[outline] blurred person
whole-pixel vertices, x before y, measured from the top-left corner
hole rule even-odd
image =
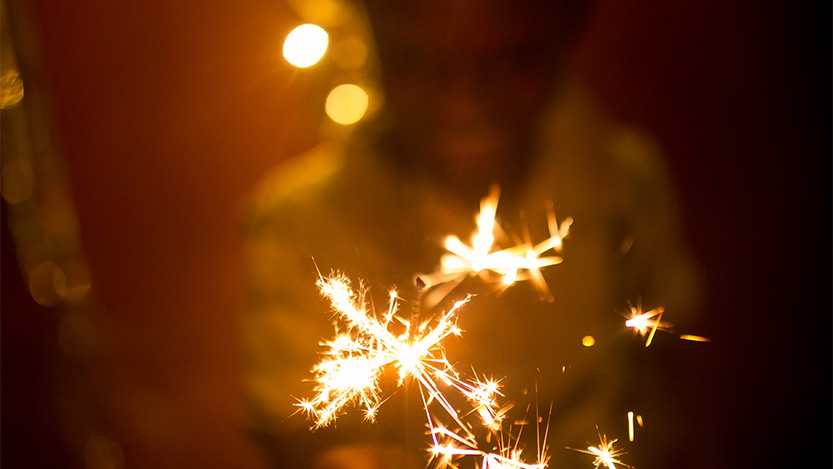
[[[250,429],[275,467],[424,467],[427,460],[424,411],[415,384],[388,391],[375,423],[363,422],[360,410],[348,409],[332,426],[309,432],[312,423],[295,414],[295,398],[312,395],[311,368],[318,358],[320,340],[333,337],[330,307],[315,288],[319,273],[342,272],[357,285],[364,280],[379,303],[394,286],[406,300],[412,298],[414,275],[436,270],[448,233],[469,240],[480,201],[495,184],[502,190],[497,217],[506,229],[519,235],[527,228],[533,241],[547,238],[547,202],[562,216],[576,220],[561,255],[565,262],[542,270],[555,299],[543,302],[529,283],[519,283],[498,296],[469,281],[460,292],[479,293],[459,314],[463,336],[445,341],[451,362],[501,380],[501,391],[525,419],[526,406],[538,402],[543,414],[553,404],[549,427],[550,467],[563,467],[576,459],[562,447],[586,447],[587,438],[616,424],[634,400],[650,398],[636,392],[631,334],[622,335],[628,302],[660,306],[680,317],[695,309],[697,278],[681,237],[674,198],[658,149],[648,136],[610,120],[582,86],[569,77],[564,63],[589,10],[588,2],[569,0],[551,2],[486,0],[386,2],[367,0],[367,10],[376,40],[387,102],[384,109],[353,132],[346,141],[326,141],[305,154],[286,160],[256,188],[248,221],[248,305],[244,331],[247,350],[247,395]],[[582,346],[582,336],[595,336],[595,347]],[[534,440],[527,444],[527,455],[535,455]]]

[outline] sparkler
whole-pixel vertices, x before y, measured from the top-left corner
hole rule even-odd
[[[474,275],[489,279],[497,274],[505,288],[520,280],[531,279],[542,296],[551,300],[552,296],[541,273],[541,268],[561,263],[561,258],[554,255],[544,256],[549,252],[560,253],[563,238],[567,236],[572,220],[568,219],[559,224],[552,210],[548,213],[549,238],[534,245],[527,234],[522,242],[503,250],[496,246],[495,233],[499,228],[495,220],[499,191],[496,187],[482,200],[475,233],[469,247],[454,236],[447,237],[445,243],[448,253],[442,257],[440,271],[416,278],[417,299],[408,321],[398,315],[399,303],[397,294],[391,291],[388,311],[380,317],[366,307],[364,286],[353,290],[348,279],[340,275],[319,279],[318,286],[321,294],[329,300],[337,317],[336,338],[321,343],[327,349],[322,360],[314,366],[315,395],[311,400],[299,399],[295,405],[315,421],[314,429],[333,423],[346,405],[362,407],[365,419],[372,421],[382,401],[379,383],[382,373],[389,368],[398,369],[400,386],[409,378],[419,383],[432,443],[429,451],[439,467],[451,465],[454,459],[465,456],[481,457],[481,467],[529,469],[546,467],[546,450],[539,447],[536,463],[523,463],[516,439],[502,431],[503,417],[512,405],[499,406],[499,382],[491,379],[463,379],[446,358],[442,341],[450,335],[460,335],[456,313],[468,300],[457,301],[448,312],[423,322],[419,316],[420,304],[424,291],[438,285]],[[472,412],[461,416],[439,388],[439,382],[448,385],[471,403]],[[498,442],[497,450],[484,451],[471,426],[462,420],[476,415],[485,429],[487,444],[494,434]],[[434,402],[453,423],[454,431],[442,424],[429,409]],[[346,332],[338,332],[338,325],[346,326]]]
[[[477,218],[477,230],[473,235],[470,245],[463,243],[458,237],[451,235],[445,238],[445,247],[448,252],[441,257],[439,271],[422,277],[429,288],[448,282],[458,282],[468,276],[476,275],[488,281],[497,278],[505,288],[520,280],[531,280],[543,299],[552,301],[553,297],[541,272],[542,268],[562,263],[562,258],[556,255],[544,255],[550,252],[556,254],[561,252],[563,240],[568,234],[573,219],[567,218],[559,224],[552,209],[548,211],[549,238],[533,245],[528,232],[517,245],[501,249],[495,239],[495,232],[502,231],[496,220],[499,191],[498,187],[493,187],[488,196],[481,200],[480,212]]]
[[[372,421],[382,401],[379,381],[383,372],[392,368],[399,372],[399,386],[407,380],[418,381],[432,442],[429,451],[439,467],[451,465],[454,459],[465,456],[479,456],[482,460],[482,467],[529,469],[543,468],[546,464],[545,452],[539,452],[537,463],[523,463],[516,439],[502,433],[502,422],[511,405],[500,405],[500,381],[483,378],[463,379],[446,358],[442,341],[450,335],[462,335],[457,323],[457,312],[469,299],[457,301],[447,313],[420,323],[399,317],[399,296],[392,290],[387,311],[379,317],[366,307],[364,286],[353,291],[349,280],[341,274],[318,280],[320,293],[329,300],[337,318],[337,330],[335,339],[321,342],[326,349],[323,359],[312,368],[316,384],[314,397],[308,400],[299,399],[295,406],[315,420],[314,429],[334,422],[344,407],[350,405],[362,408],[366,419]],[[461,415],[439,388],[440,383],[448,385],[471,404],[472,412]],[[498,451],[487,451],[470,424],[463,421],[474,416],[480,418],[488,442],[494,434],[499,441]],[[435,402],[450,419],[454,427],[444,426],[430,410]],[[338,325],[346,326],[346,332],[338,332]]]
[[[342,408],[349,403],[363,407],[366,417],[372,420],[380,403],[379,378],[385,370],[392,367],[398,370],[401,384],[407,377],[415,377],[422,385],[431,388],[433,398],[440,397],[432,378],[437,375],[450,380],[454,376],[450,365],[444,357],[441,341],[450,334],[459,335],[460,331],[456,324],[456,312],[466,301],[457,302],[451,310],[436,321],[421,324],[416,332],[410,333],[411,323],[397,316],[398,295],[391,291],[388,311],[379,319],[366,307],[364,286],[354,292],[347,277],[337,275],[329,278],[321,278],[317,284],[321,292],[330,302],[341,323],[347,326],[347,332],[337,334],[335,339],[321,343],[327,348],[323,358],[313,369],[316,396],[310,400],[299,400],[296,405],[316,419],[316,427],[325,426],[334,421]],[[398,324],[401,332],[394,332]]]

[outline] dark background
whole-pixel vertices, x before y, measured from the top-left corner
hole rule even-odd
[[[66,159],[103,329],[108,333],[107,358],[84,389],[99,430],[120,445],[127,467],[259,467],[256,451],[240,432],[240,357],[236,330],[242,283],[241,199],[276,161],[310,146],[317,139],[312,126],[301,124],[309,74],[291,71],[280,58],[282,39],[298,21],[280,2],[249,0],[235,2],[93,1],[79,2],[9,1],[15,37],[35,37],[39,60],[21,67],[48,92],[56,142]],[[598,93],[614,117],[651,129],[666,153],[683,204],[687,234],[706,278],[707,296],[700,320],[691,326],[714,341],[696,345],[680,383],[678,405],[693,415],[691,427],[678,429],[693,453],[708,453],[711,467],[803,467],[810,463],[831,466],[831,226],[830,7],[797,2],[599,0],[573,67]],[[77,460],[77,449],[66,443],[55,389],[62,361],[55,345],[56,313],[36,306],[26,292],[8,233],[4,204],[2,270],[2,462],[9,467],[67,467]]]

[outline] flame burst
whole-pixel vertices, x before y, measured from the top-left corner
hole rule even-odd
[[[559,224],[552,209],[548,213],[549,238],[534,245],[526,232],[523,240],[514,246],[502,249],[496,243],[495,232],[501,230],[495,219],[499,197],[499,188],[493,187],[489,195],[481,201],[480,211],[477,217],[477,230],[473,235],[470,245],[463,243],[458,237],[451,235],[445,238],[445,247],[448,252],[442,256],[439,271],[423,277],[429,288],[446,282],[459,281],[470,275],[478,275],[487,280],[498,279],[501,284],[507,287],[520,280],[531,280],[543,299],[552,301],[553,297],[541,272],[541,268],[562,263],[562,258],[556,255],[544,256],[549,252],[560,253],[563,240],[568,234],[573,219],[567,218]]]

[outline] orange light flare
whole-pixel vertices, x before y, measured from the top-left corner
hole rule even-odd
[[[641,305],[637,306],[630,306],[630,315],[624,324],[629,328],[633,328],[636,333],[642,336],[648,335],[645,345],[647,347],[651,345],[654,336],[657,330],[667,330],[671,327],[670,323],[660,321],[665,309],[661,306],[645,312],[642,311]]]
[[[534,245],[527,234],[524,240],[513,246],[501,248],[494,237],[497,231],[503,232],[496,220],[497,209],[500,190],[495,186],[491,190],[489,195],[481,200],[480,212],[477,217],[477,231],[473,234],[471,244],[466,244],[454,235],[446,236],[444,247],[448,252],[441,257],[439,271],[419,277],[426,281],[427,288],[454,281],[459,281],[468,276],[479,276],[485,280],[498,282],[505,288],[512,285],[518,281],[531,280],[543,299],[552,301],[553,297],[541,272],[542,268],[562,263],[562,258],[554,254],[560,253],[563,245],[563,240],[568,234],[573,219],[567,218],[559,224],[551,207],[548,210],[548,223],[549,237]]]
[[[623,450],[615,447],[615,443],[619,440],[615,439],[608,442],[606,435],[599,432],[600,445],[596,446],[589,446],[586,451],[582,449],[566,448],[571,450],[588,454],[595,456],[596,458],[593,462],[595,468],[599,468],[603,466],[609,469],[617,469],[617,465],[630,468],[633,468],[617,459],[621,455],[626,454]]]

